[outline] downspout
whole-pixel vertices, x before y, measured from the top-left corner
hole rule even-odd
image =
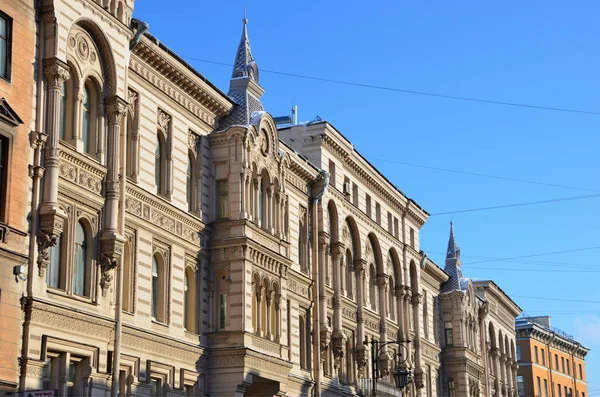
[[[42,85],[43,81],[42,61],[44,48],[44,41],[42,36],[44,29],[44,20],[36,10],[36,16],[38,19],[38,27],[37,38],[39,45],[39,51],[37,55],[37,64],[35,130],[30,132],[30,140],[31,146],[34,150],[33,159],[33,163],[30,167],[30,175],[33,179],[32,184],[31,215],[29,250],[29,257],[27,275],[27,283],[25,295],[23,298],[22,306],[24,310],[25,320],[23,323],[23,336],[21,350],[20,367],[19,390],[24,391],[26,386],[27,366],[29,343],[31,309],[33,297],[33,281],[35,272],[36,256],[38,221],[38,215],[41,179],[43,174],[42,159],[42,150],[45,143],[46,135],[41,132],[44,102]]]
[[[312,203],[312,266],[313,289],[312,294],[313,300],[318,299],[319,295],[318,264],[318,216],[317,207],[319,201],[325,193],[329,185],[329,172],[320,169],[318,178],[315,181],[323,180],[323,185],[320,191],[315,197],[311,197]],[[313,366],[314,370],[315,386],[313,390],[313,396],[317,397],[321,396],[320,377],[321,379],[320,356],[320,338],[319,315],[319,303],[313,301],[314,311],[312,318],[313,327]]]
[[[115,322],[115,332],[113,357],[111,377],[112,381],[111,386],[111,396],[119,396],[121,342],[122,330],[122,310],[123,288],[123,271],[125,256],[123,251],[120,258],[120,263],[117,269],[116,281]],[[125,221],[126,181],[126,164],[127,142],[127,127],[121,130],[121,138],[119,166],[120,201],[118,231],[119,235],[125,236]],[[148,25],[140,20],[132,19],[132,27],[137,30],[135,35],[130,44],[129,51],[126,55],[125,82],[128,83],[128,72],[131,53],[140,40],[142,35],[148,30]]]

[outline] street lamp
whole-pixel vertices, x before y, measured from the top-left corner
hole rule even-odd
[[[401,364],[407,360],[408,350],[404,343],[410,343],[410,340],[402,340],[386,342],[381,344],[372,337],[370,342],[366,336],[364,343],[366,345],[371,344],[372,377],[373,381],[372,388],[372,395],[376,397],[376,381],[384,376],[379,375],[379,360],[384,353],[387,352],[381,350],[386,346],[391,345],[396,345],[400,348],[396,355],[398,358],[397,365],[392,374],[396,388],[402,390],[413,381],[413,375],[410,370],[401,368]],[[404,349],[406,353],[403,355],[400,349]]]

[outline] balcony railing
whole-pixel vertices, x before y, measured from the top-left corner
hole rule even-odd
[[[378,380],[376,384],[376,397],[401,397],[403,396],[402,392],[398,389],[393,384]],[[373,397],[373,380],[369,378],[357,379],[357,395],[365,397]]]

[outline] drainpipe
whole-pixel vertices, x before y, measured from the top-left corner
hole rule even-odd
[[[312,267],[313,289],[312,294],[313,300],[319,298],[318,259],[318,234],[319,230],[318,223],[318,214],[317,210],[319,201],[325,193],[329,184],[329,172],[320,169],[319,175],[315,182],[322,180],[323,185],[320,191],[315,197],[311,197],[312,203]],[[321,389],[320,380],[321,376],[320,359],[320,338],[319,315],[319,305],[317,301],[314,305],[314,312],[312,317],[313,327],[313,362],[315,382],[315,386],[313,392],[313,397],[319,397],[321,394]]]
[[[121,344],[122,326],[122,310],[123,288],[123,271],[125,256],[123,251],[120,258],[120,263],[116,270],[116,279],[115,326],[114,346],[111,379],[111,396],[117,396],[119,395]],[[126,164],[127,142],[127,128],[121,130],[121,137],[119,167],[120,201],[119,211],[118,234],[125,237],[125,221],[126,181]],[[128,78],[128,71],[131,53],[140,40],[142,35],[148,30],[148,25],[140,20],[132,19],[133,28],[138,29],[130,44],[129,51],[126,55],[125,81],[127,84]]]
[[[23,335],[20,362],[20,368],[19,391],[24,391],[26,386],[28,352],[29,348],[30,322],[31,308],[33,297],[33,283],[35,271],[38,223],[38,216],[41,180],[43,174],[42,157],[42,152],[47,136],[46,134],[41,132],[44,103],[43,92],[43,80],[42,61],[44,49],[44,41],[41,34],[44,30],[44,20],[39,13],[35,13],[38,20],[38,30],[37,34],[40,45],[39,51],[37,55],[37,64],[35,130],[30,132],[30,142],[31,146],[34,150],[32,166],[30,164],[30,174],[32,181],[31,217],[28,266],[26,291],[22,303],[25,314],[25,320],[23,323]]]

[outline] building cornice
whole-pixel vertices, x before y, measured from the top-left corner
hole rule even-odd
[[[230,99],[214,88],[200,77],[197,73],[184,66],[167,51],[144,36],[132,54],[130,68],[149,82],[208,124],[214,126],[215,117],[222,117],[228,114],[233,108],[233,104]]]

